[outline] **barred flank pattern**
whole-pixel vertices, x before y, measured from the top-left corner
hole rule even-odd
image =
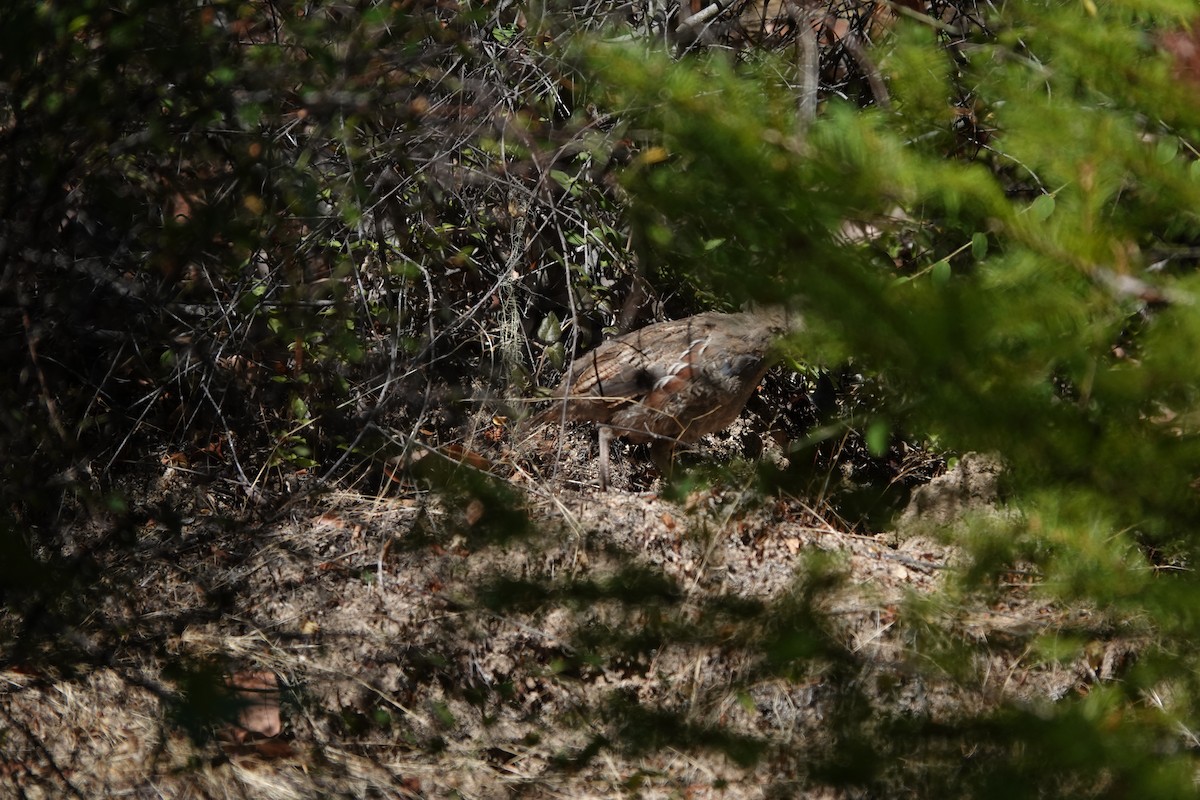
[[[587,420],[611,427],[613,433],[635,442],[667,441],[690,443],[709,433],[721,431],[735,420],[769,368],[773,342],[777,337],[798,326],[798,320],[776,311],[761,313],[706,313],[679,320],[657,323],[610,340],[577,360],[554,394],[561,402],[540,414],[536,422],[544,423],[559,420]]]

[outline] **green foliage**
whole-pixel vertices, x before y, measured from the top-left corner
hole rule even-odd
[[[1196,304],[1196,247],[1200,234],[1200,109],[1194,82],[1183,87],[1161,36],[1185,24],[1195,7],[1181,2],[1048,3],[1012,2],[987,20],[990,32],[958,48],[956,60],[938,47],[937,28],[906,18],[878,62],[892,90],[891,107],[857,110],[830,99],[816,121],[799,124],[777,78],[784,65],[733,70],[720,55],[679,63],[607,44],[591,46],[585,58],[608,104],[637,110],[636,120],[656,136],[625,178],[650,259],[688,276],[698,289],[724,296],[791,297],[812,322],[805,355],[832,365],[848,358],[882,376],[890,389],[886,416],[953,449],[996,451],[1008,464],[1016,522],[963,541],[977,561],[972,581],[1021,565],[1040,574],[1042,592],[1095,606],[1115,623],[1140,619],[1157,637],[1143,664],[1167,662],[1187,676],[1200,668],[1179,647],[1200,634],[1192,613],[1200,522],[1200,442],[1195,425],[1200,314]],[[1109,692],[1039,710],[1037,716],[997,720],[991,732],[1015,748],[1009,765],[1051,794],[1186,793],[1191,759],[1180,741],[1165,743],[1166,715],[1140,709],[1136,692]],[[954,108],[969,108],[976,125],[971,151],[956,141]],[[1173,711],[1189,730],[1200,724],[1200,706],[1182,692]],[[856,243],[841,236],[844,221],[869,223],[878,233]],[[1062,754],[1066,778],[1041,784],[1057,756],[1033,757],[1038,750]],[[816,642],[778,638],[778,652],[815,653]],[[1155,571],[1155,558],[1187,566],[1170,572]],[[979,783],[980,797],[997,791],[990,778]],[[926,245],[900,257],[905,240]]]

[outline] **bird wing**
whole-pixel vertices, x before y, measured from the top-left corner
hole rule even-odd
[[[637,340],[623,339],[611,340],[580,359],[572,370],[570,381],[564,381],[561,388],[563,396],[617,399],[631,399],[644,395],[653,390],[666,374],[665,368],[648,358]]]

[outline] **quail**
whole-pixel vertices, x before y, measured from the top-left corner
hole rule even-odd
[[[694,442],[707,434],[725,429],[736,419],[770,366],[774,342],[780,336],[801,326],[798,318],[779,309],[740,313],[704,313],[678,320],[656,323],[607,341],[576,360],[553,394],[559,402],[533,419],[537,423],[584,420],[600,424],[600,487],[607,488],[607,438],[615,434],[635,443],[650,442],[659,467],[669,463],[676,444]]]

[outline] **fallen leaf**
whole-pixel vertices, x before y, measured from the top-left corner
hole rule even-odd
[[[229,677],[229,684],[235,691],[236,695],[244,704],[239,713],[237,725],[232,732],[235,741],[244,743],[250,735],[273,737],[283,732],[279,706],[279,694],[277,678],[272,671],[240,671]]]
[[[479,499],[475,498],[468,503],[465,513],[466,519],[468,526],[474,526],[482,519],[485,514],[486,509],[483,503]]]

